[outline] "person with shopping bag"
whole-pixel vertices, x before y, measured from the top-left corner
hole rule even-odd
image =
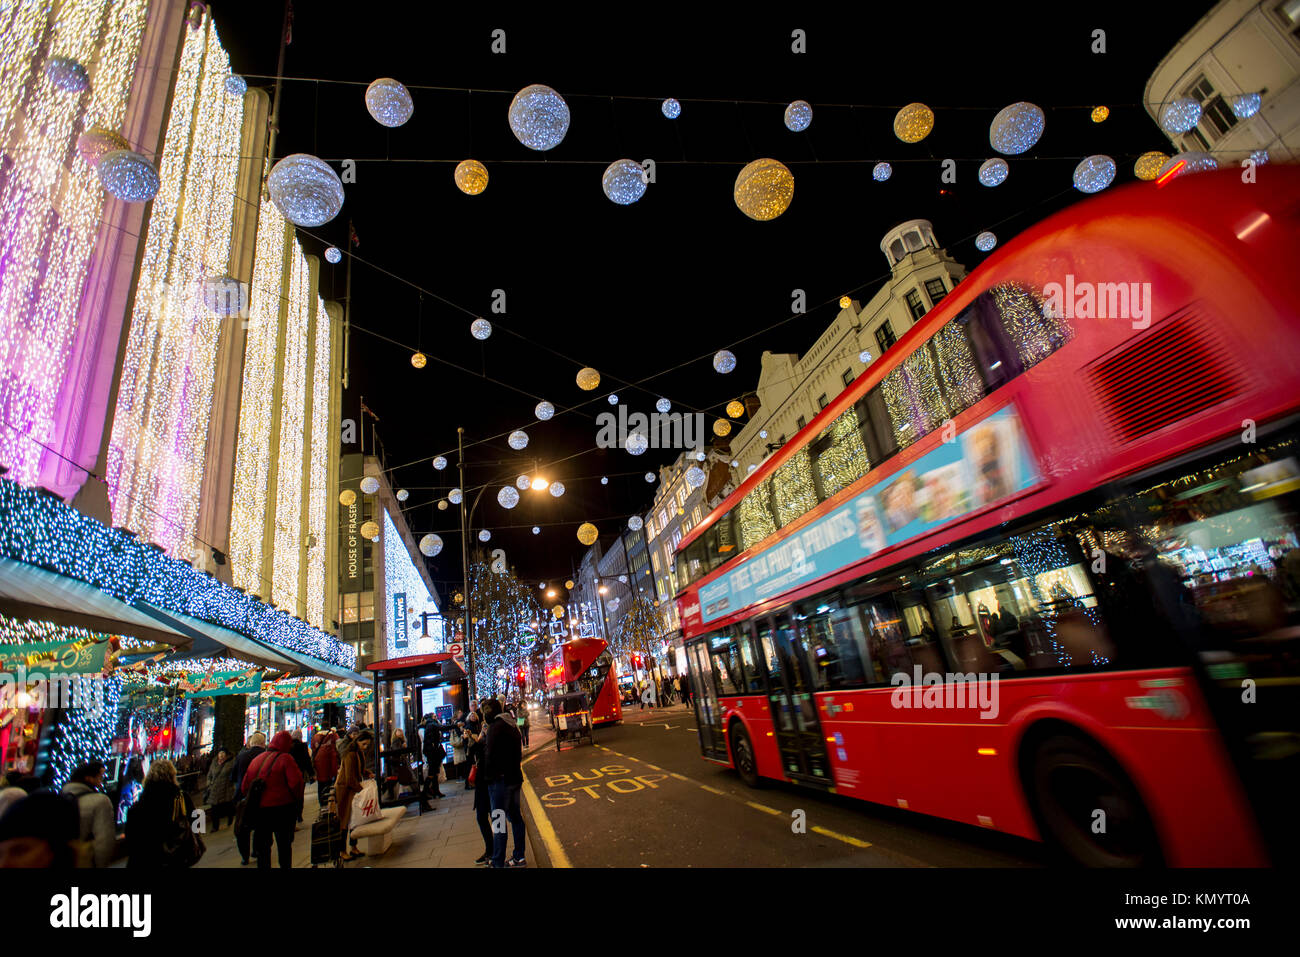
[[[255,804],[253,843],[260,869],[269,869],[271,865],[271,847],[274,840],[280,868],[292,868],[292,846],[295,826],[303,796],[305,778],[293,753],[294,739],[288,731],[280,731],[273,737],[269,748],[251,762],[241,785],[242,792]],[[254,786],[257,785],[257,797],[253,800]]]
[[[358,825],[363,822],[353,820],[354,799],[360,795],[364,784],[369,784],[373,792],[373,805],[378,813],[378,800],[377,785],[372,781],[373,775],[366,767],[365,755],[373,745],[373,734],[369,731],[362,731],[346,745],[341,756],[341,761],[335,783],[335,798],[341,831],[346,834],[354,823]],[[350,861],[365,854],[352,845],[341,856],[342,861]]]

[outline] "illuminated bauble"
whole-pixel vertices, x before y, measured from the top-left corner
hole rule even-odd
[[[372,118],[385,127],[392,128],[400,127],[408,121],[413,114],[413,103],[410,93],[403,84],[392,78],[380,78],[371,83],[365,93],[366,107]]]
[[[362,524],[359,531],[363,538],[369,540],[373,540],[379,533],[379,525],[373,521],[368,521]]]
[[[995,234],[990,231],[983,231],[975,238],[975,245],[980,251],[987,252],[991,250],[996,246],[997,240]]]
[[[75,59],[63,57],[50,57],[46,63],[45,74],[52,84],[58,89],[65,92],[81,92],[88,88],[90,84],[89,78],[86,68]]]
[[[216,315],[227,317],[235,316],[244,312],[248,305],[246,286],[238,280],[228,275],[207,278],[203,283],[203,302],[208,311]]]
[[[868,350],[864,350],[859,353],[859,361],[864,364],[868,364],[871,360],[871,355]]]
[[[630,159],[619,159],[609,165],[602,176],[602,188],[607,198],[618,205],[629,205],[640,199],[646,191],[647,183],[644,167]]]
[[[483,529],[478,533],[478,537],[480,541],[485,542],[489,541],[491,537],[491,533],[487,529]]]
[[[1134,173],[1137,178],[1144,181],[1154,180],[1159,174],[1160,170],[1168,159],[1168,155],[1158,151],[1150,151],[1141,155],[1134,164]]]
[[[627,575],[619,575],[618,580],[622,583],[627,584]]]
[[[366,476],[361,479],[359,484],[362,492],[368,495],[377,492],[380,486],[379,480],[372,476]]]
[[[296,152],[275,163],[267,179],[268,192],[274,204],[290,223],[303,227],[317,227],[333,219],[341,210],[344,200],[344,192],[341,180],[329,165],[315,156]]]
[[[661,105],[661,112],[666,118],[675,119],[679,117],[681,113],[681,105],[677,99],[669,98],[663,101]]]
[[[477,195],[482,193],[488,184],[489,176],[486,166],[478,160],[472,159],[467,159],[460,162],[456,167],[454,173],[454,181],[458,188],[467,195]]]
[[[95,167],[103,187],[112,196],[125,202],[148,202],[157,194],[160,184],[159,174],[151,162],[144,155],[128,149],[118,149],[102,155]]]
[[[338,247],[330,246],[324,252],[324,256],[327,261],[332,264],[336,264],[340,262],[342,258],[342,252]]]
[[[600,382],[600,375],[598,371],[590,367],[586,367],[578,371],[576,378],[576,382],[579,388],[585,391],[591,391],[597,388]]]
[[[628,526],[631,531],[639,531],[643,526],[643,521],[641,517],[636,515],[629,517]]]
[[[725,410],[728,416],[732,418],[739,418],[744,414],[745,410],[744,404],[737,400],[732,400],[727,405]]]
[[[471,324],[470,330],[473,337],[481,341],[489,338],[492,332],[492,328],[491,324],[488,320],[481,318],[477,318]]]
[[[103,156],[111,152],[129,149],[129,143],[117,132],[100,127],[96,127],[81,133],[77,139],[76,146],[78,153],[84,161],[94,168]]]
[[[1177,97],[1167,104],[1161,112],[1160,121],[1160,127],[1168,133],[1177,134],[1185,133],[1197,125],[1202,115],[1202,105],[1194,98],[1189,96]]]
[[[461,504],[463,497],[461,489],[457,488],[453,488],[448,495],[448,500],[453,504]]]
[[[713,424],[713,430],[714,434],[720,437],[725,437],[731,432],[731,424],[725,419],[718,418]]]
[[[563,618],[564,614],[564,607],[561,605],[557,605],[553,607],[552,612],[553,616],[558,619]]]
[[[736,358],[732,352],[725,350],[720,350],[713,358],[713,366],[716,371],[722,374],[726,374],[732,372],[736,366]]]
[[[1025,152],[1035,145],[1044,131],[1045,117],[1042,110],[1034,104],[1022,101],[1007,106],[997,114],[991,124],[989,134],[990,145],[998,152],[1007,155],[1017,155]]]
[[[409,499],[409,491],[405,489],[399,489],[396,493],[396,500],[403,503]]]
[[[787,106],[784,113],[784,121],[786,128],[794,132],[800,132],[806,130],[812,122],[813,111],[811,106],[807,101],[797,100]]]
[[[763,158],[751,162],[742,169],[734,183],[733,198],[737,206],[746,216],[757,221],[769,221],[776,218],[786,211],[792,200],[794,189],[794,178],[788,168],[775,159]]]
[[[739,463],[735,460],[730,461],[730,467],[733,468],[737,468]]]
[[[448,502],[444,499],[438,501],[438,505],[437,506],[439,510],[446,510],[448,506]]]
[[[570,115],[567,105],[561,96],[550,87],[540,84],[533,84],[518,92],[511,102],[508,113],[509,125],[516,138],[524,145],[531,149],[541,151],[552,149],[562,141],[569,127]]]
[[[535,408],[535,417],[540,421],[546,421],[552,418],[555,413],[555,407],[548,401],[540,401]]]
[[[519,490],[526,490],[530,488],[531,484],[531,480],[529,476],[525,474],[522,474],[517,477],[515,484]]]
[[[923,103],[915,102],[900,109],[894,118],[893,127],[896,137],[906,143],[915,143],[921,141],[932,131],[934,124],[934,112]]]
[[[233,74],[225,79],[224,84],[225,90],[228,95],[234,97],[242,97],[247,91],[247,81],[241,76]]]
[[[440,455],[433,457],[432,465],[435,470],[443,470],[447,467],[448,463],[447,459]]]
[[[513,450],[522,450],[528,445],[529,437],[523,430],[516,430],[508,436],[508,443]]]
[[[702,462],[706,460],[706,453],[702,451],[699,451],[694,454],[694,457],[697,461]]]
[[[1101,154],[1097,154],[1085,158],[1076,166],[1073,176],[1073,182],[1076,189],[1089,194],[1101,191],[1113,182],[1116,172],[1116,164],[1111,157]]]
[[[611,393],[607,398],[608,403],[611,405],[618,405],[618,397],[616,393]]]
[[[706,482],[706,475],[703,469],[696,465],[687,469],[685,475],[685,479],[688,485],[693,489],[701,487]]]
[[[1100,123],[1106,120],[1109,115],[1109,108],[1103,105],[1099,105],[1092,110],[1090,116],[1093,123]]]
[[[601,481],[600,479],[602,485],[607,485],[608,483],[608,478],[603,476],[602,475]]]
[[[417,352],[413,353],[410,359],[411,364],[414,368],[419,369],[424,368],[427,363],[427,356],[421,352]]]
[[[839,305],[841,309],[847,309],[851,304],[851,298],[846,295],[840,297],[839,301]]]
[[[892,174],[892,168],[890,164],[886,162],[879,162],[873,167],[872,174],[873,179],[878,182],[883,182],[888,180]]]
[[[339,498],[340,504],[346,507],[349,507],[355,504],[357,497],[355,491],[351,489],[345,489],[340,493]]]
[[[592,545],[598,538],[598,532],[596,527],[590,523],[584,523],[577,529],[577,538],[583,545],[588,546]]]
[[[518,490],[511,486],[504,486],[499,491],[497,495],[498,502],[504,509],[513,509],[518,503],[520,498]]]
[[[1269,155],[1267,149],[1259,149],[1252,152],[1248,158],[1257,165],[1263,165],[1269,162]]]
[[[649,445],[647,437],[639,432],[630,433],[625,441],[625,447],[628,452],[634,456],[642,454],[648,449]]]
[[[978,177],[981,184],[987,187],[995,187],[1005,181],[1009,174],[1009,167],[1005,160],[998,158],[992,158],[985,161],[979,168]]]
[[[659,398],[656,403],[656,408],[659,413],[666,414],[671,410],[671,402],[666,398]]]
[[[532,534],[536,535],[540,534],[541,528],[535,525],[532,529]]]
[[[753,473],[757,468],[757,464],[750,464],[747,468],[747,474]]]
[[[1241,120],[1253,117],[1259,110],[1262,98],[1259,92],[1236,95],[1229,99],[1229,105],[1234,115]]]
[[[764,439],[768,438],[769,433],[766,429],[762,429],[759,434],[760,438]]]
[[[1184,174],[1211,171],[1218,168],[1218,163],[1209,153],[1198,151],[1188,151],[1171,156],[1162,166],[1158,175],[1162,177],[1176,168],[1178,171],[1170,178],[1175,178]]]
[[[647,482],[652,484],[655,480],[655,474],[652,472],[647,472],[644,477]]]
[[[549,491],[552,496],[557,498],[561,496],[565,493],[565,487],[563,483],[558,481],[550,483]]]
[[[566,580],[565,585],[566,590],[572,590],[575,584],[573,580]]]

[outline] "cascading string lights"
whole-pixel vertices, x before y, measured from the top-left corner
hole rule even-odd
[[[82,131],[97,128],[116,130],[122,126],[148,8],[147,0],[65,0],[55,17],[49,3],[5,4],[0,42],[0,129],[23,134],[5,148],[6,172],[0,184],[0,235],[4,236],[4,279],[0,286],[0,363],[8,373],[0,383],[0,405],[11,428],[0,429],[0,458],[12,478],[23,483],[56,485],[63,464],[43,448],[66,449],[80,421],[58,422],[55,414],[62,397],[85,388],[85,373],[73,368],[73,356],[82,350],[97,351],[104,324],[79,318],[84,287],[107,201],[95,169],[75,156],[75,142]],[[44,69],[52,54],[95,66],[90,90],[75,94],[56,87]]]
[[[308,538],[305,552],[307,621],[320,628],[325,628],[326,550],[333,509],[329,500],[329,469],[332,450],[331,397],[328,385],[333,365],[331,352],[333,325],[325,302],[318,296],[316,300],[313,361],[313,374],[308,383],[311,394],[309,481],[307,505]]]

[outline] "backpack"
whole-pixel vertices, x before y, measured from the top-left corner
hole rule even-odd
[[[250,786],[248,794],[239,803],[236,809],[234,828],[237,834],[249,832],[257,826],[260,807],[266,788],[267,779],[276,762],[284,753],[280,752],[264,763],[262,770]],[[261,756],[273,753],[268,750]]]

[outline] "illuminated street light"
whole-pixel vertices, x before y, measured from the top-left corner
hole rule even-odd
[[[543,477],[537,476],[532,480],[532,484],[531,486],[533,490],[541,491],[546,490],[550,483]]]

